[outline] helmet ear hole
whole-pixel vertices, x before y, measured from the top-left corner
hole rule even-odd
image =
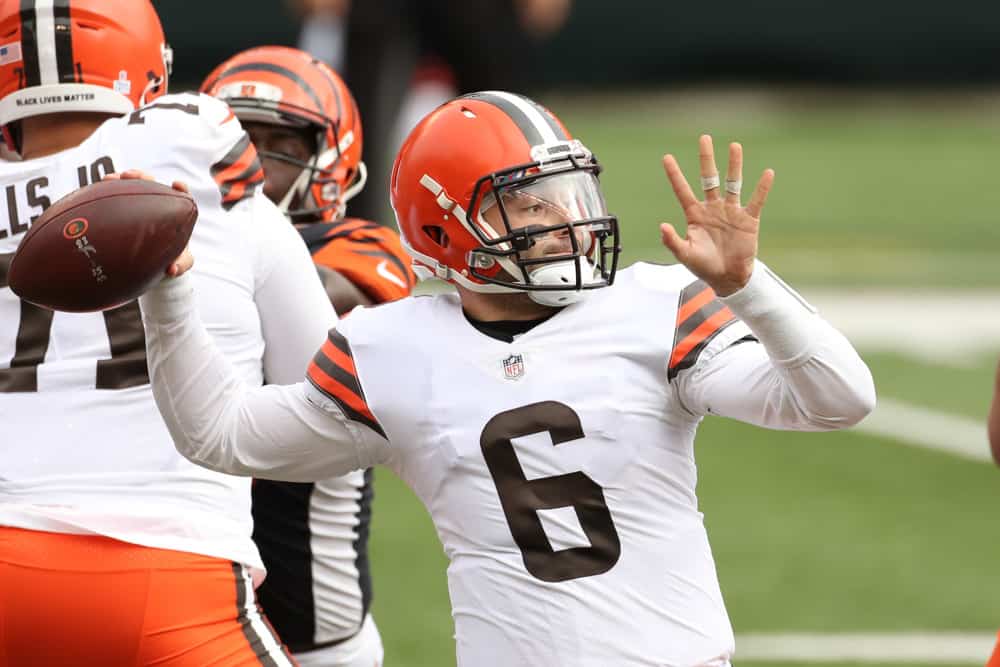
[[[449,247],[450,241],[448,235],[441,226],[433,225],[426,225],[422,227],[423,232],[436,244],[443,249]]]

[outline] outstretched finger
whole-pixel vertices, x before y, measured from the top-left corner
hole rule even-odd
[[[672,225],[668,223],[662,223],[660,226],[662,244],[670,250],[678,260],[683,262],[687,247],[688,242],[685,238],[681,237]]]
[[[714,157],[714,150],[711,136],[706,134],[699,137],[699,153],[702,187],[704,191],[706,201],[712,201],[720,199],[719,176]]]
[[[729,159],[727,171],[726,188],[726,194],[725,198],[727,203],[738,205],[740,204],[740,193],[742,185],[742,173],[743,157],[741,144],[734,142],[729,144]]]
[[[754,218],[759,218],[775,178],[775,172],[771,169],[765,169],[746,208],[747,212]]]
[[[692,206],[697,205],[698,201],[685,178],[674,156],[668,154],[663,157],[663,163],[664,169],[677,199],[683,210],[687,210]]]

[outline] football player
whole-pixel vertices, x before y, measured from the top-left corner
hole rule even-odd
[[[271,45],[243,51],[217,67],[202,84],[202,91],[227,101],[258,149],[265,175],[264,191],[295,224],[310,250],[337,311],[346,314],[356,306],[391,301],[408,295],[415,279],[396,233],[373,222],[345,217],[347,201],[365,185],[365,169],[362,157],[362,126],[354,99],[344,82],[331,68],[301,50]],[[304,485],[257,479],[253,486],[254,537],[269,573],[258,594],[266,615],[302,666],[371,667],[382,663],[383,651],[378,631],[368,612],[372,598],[367,551],[372,495],[372,474],[370,470]]]
[[[665,223],[660,238],[681,264],[619,267],[619,221],[605,209],[595,156],[548,111],[525,97],[496,91],[466,95],[437,108],[413,130],[395,160],[390,189],[403,240],[419,272],[453,282],[458,292],[359,309],[332,331],[299,385],[255,388],[239,381],[210,343],[193,305],[197,287],[183,277],[165,280],[141,297],[155,394],[182,454],[213,470],[303,481],[381,463],[393,468],[427,506],[450,561],[448,574],[459,665],[728,666],[735,645],[696,495],[695,431],[706,414],[724,416],[771,428],[818,431],[852,426],[869,413],[876,399],[871,373],[848,341],[757,258],[758,222],[775,174],[765,170],[747,204],[741,203],[742,147],[732,143],[723,190],[709,136],[700,138],[703,201],[695,197],[672,155],[664,158],[665,170],[688,221],[686,238]],[[174,272],[185,270],[194,259],[184,252]],[[190,379],[207,375],[218,380],[207,387]]]
[[[257,148],[265,174],[264,192],[295,224],[306,241],[337,311],[345,314],[358,305],[369,305],[403,298],[416,282],[396,232],[370,221],[346,217],[346,205],[364,186],[368,175],[362,159],[362,123],[353,97],[337,72],[305,52],[288,47],[266,46],[243,51],[218,66],[203,82],[200,90],[228,102]]]
[[[43,210],[69,192],[122,170],[141,169],[166,182],[184,181],[198,204],[199,220],[190,242],[201,261],[190,277],[198,286],[200,316],[239,381],[254,385],[295,381],[336,319],[301,240],[278,209],[260,191],[264,177],[253,145],[228,107],[212,97],[194,94],[166,95],[171,58],[157,14],[148,0],[25,0],[0,4],[0,122],[5,137],[22,160],[0,162],[0,188],[5,192],[6,212],[0,225],[0,421],[4,429],[0,458],[0,665],[178,665],[293,664],[256,606],[253,585],[265,569],[251,537],[250,480],[204,470],[179,456],[156,409],[148,377],[142,320],[137,302],[99,314],[56,314],[19,300],[6,285],[7,268],[26,231]],[[212,377],[190,378],[211,387]]]

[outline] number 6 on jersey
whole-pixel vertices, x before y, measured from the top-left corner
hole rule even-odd
[[[514,450],[512,439],[548,431],[555,446],[585,437],[579,417],[570,407],[554,400],[532,404],[498,414],[487,423],[481,435],[481,449],[495,484],[513,539],[521,551],[526,569],[536,578],[549,582],[558,582],[601,574],[611,569],[618,561],[621,551],[620,541],[601,487],[582,471],[531,480],[527,479]],[[539,519],[538,510],[552,509],[572,506],[591,547],[577,547],[554,551]]]

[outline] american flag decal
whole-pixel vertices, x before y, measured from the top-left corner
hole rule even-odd
[[[20,42],[15,42],[0,46],[0,66],[18,62],[22,60],[21,46]]]

